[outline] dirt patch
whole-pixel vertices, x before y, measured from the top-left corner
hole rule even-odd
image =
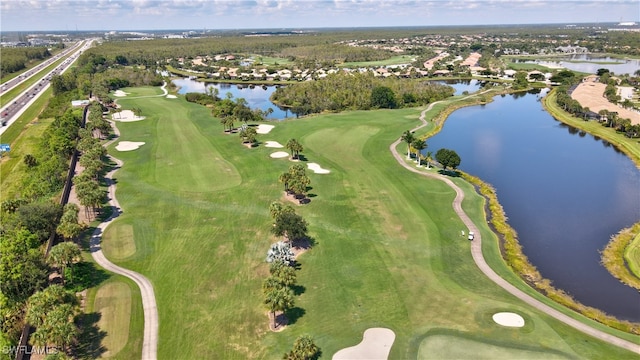
[[[621,107],[608,101],[603,95],[606,88],[605,84],[589,81],[584,81],[576,87],[576,89],[572,92],[571,97],[579,102],[584,107],[588,107],[590,111],[597,113],[602,110],[606,110],[612,112],[617,112],[620,118],[625,118],[630,119],[631,124],[640,124],[640,113],[627,109]]]
[[[283,312],[279,311],[275,312],[277,327],[274,326],[274,314],[271,312],[267,312],[269,325],[269,330],[274,332],[278,332],[282,331],[286,328],[288,324],[288,320]]]

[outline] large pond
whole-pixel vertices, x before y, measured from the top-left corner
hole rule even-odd
[[[586,73],[595,74],[599,68],[605,68],[616,74],[628,74],[633,75],[635,71],[640,69],[640,59],[622,59],[607,57],[597,57],[586,54],[574,54],[560,59],[556,61],[541,60],[539,61],[521,61],[528,63],[535,63],[553,68],[560,67],[566,68],[570,70]]]
[[[581,302],[623,319],[640,321],[640,295],[638,291],[622,284],[612,276],[600,264],[600,253],[612,235],[640,219],[640,172],[628,158],[606,142],[558,122],[543,109],[536,94],[497,96],[493,102],[486,105],[459,109],[450,115],[441,132],[427,140],[428,150],[435,154],[440,147],[454,149],[462,159],[460,168],[494,185],[511,224],[518,234],[525,253],[533,265],[557,287],[565,290]]]
[[[251,109],[260,109],[265,111],[271,108],[274,112],[267,118],[272,119],[282,119],[293,116],[292,112],[281,109],[269,100],[270,96],[277,89],[273,86],[258,86],[240,85],[217,83],[206,83],[194,80],[184,78],[182,79],[174,79],[172,82],[179,87],[178,94],[185,94],[191,92],[205,93],[208,87],[213,87],[219,90],[219,98],[225,98],[229,92],[232,96],[232,99],[243,98],[247,101],[248,105]]]

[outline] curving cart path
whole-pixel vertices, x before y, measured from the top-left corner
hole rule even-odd
[[[398,163],[408,170],[421,175],[442,181],[455,190],[456,195],[452,205],[456,213],[471,232],[472,230],[475,234],[475,238],[471,243],[471,252],[473,260],[479,268],[488,278],[508,292],[531,306],[580,331],[601,340],[636,353],[640,355],[640,345],[617,337],[594,328],[571,317],[545,304],[522,291],[505,280],[492,270],[483,257],[481,234],[479,230],[462,208],[462,202],[464,199],[464,191],[459,187],[449,178],[439,174],[421,171],[406,163],[402,155],[398,153],[397,147],[402,140],[399,139],[391,144],[389,149]],[[410,131],[415,131],[424,127],[428,124],[425,118],[426,113],[438,102],[434,102],[421,113],[420,118],[421,124]]]
[[[123,268],[112,263],[106,258],[101,248],[101,239],[105,229],[119,216],[122,211],[119,203],[115,195],[115,183],[113,180],[114,173],[123,165],[122,161],[109,155],[107,156],[116,163],[116,166],[104,176],[108,185],[108,193],[109,203],[113,208],[112,215],[106,220],[98,225],[91,238],[90,243],[90,250],[93,258],[100,266],[109,271],[126,277],[135,282],[140,289],[143,308],[144,322],[144,326],[142,350],[142,359],[147,360],[157,360],[158,329],[158,312],[153,287],[150,281],[144,276],[134,271]],[[120,134],[115,123],[112,122],[115,137],[103,145],[106,147],[119,138]]]

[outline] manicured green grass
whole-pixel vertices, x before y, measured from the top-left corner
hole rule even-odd
[[[126,345],[129,335],[129,327],[131,315],[131,290],[128,284],[121,282],[113,281],[100,286],[97,290],[94,301],[94,311],[99,312],[101,315],[97,325],[102,330],[106,332],[106,336],[101,344],[107,349],[102,357],[111,357],[117,354]]]
[[[625,250],[624,255],[625,260],[630,270],[636,277],[640,278],[640,234],[637,234],[633,240],[630,244]]]
[[[265,65],[288,65],[293,63],[293,62],[286,58],[273,57],[258,55],[254,55],[253,57],[256,61],[257,63],[261,63]]]
[[[404,64],[411,63],[416,56],[404,55],[400,55],[398,56],[394,56],[384,60],[376,61],[351,62],[342,63],[343,66],[350,67],[355,67],[378,66],[382,66]]]
[[[276,150],[259,146],[251,150],[241,145],[238,135],[224,135],[219,121],[212,118],[208,109],[179,99],[153,98],[120,100],[124,108],[140,107],[147,120],[119,125],[122,140],[147,142],[138,151],[117,152],[112,145],[108,151],[126,162],[116,175],[119,200],[124,210],[118,221],[133,227],[136,253],[117,263],[142,273],[153,281],[160,314],[159,358],[280,358],[299,334],[311,334],[327,359],[340,349],[357,344],[368,327],[388,327],[397,334],[390,358],[416,358],[420,342],[433,329],[452,329],[479,342],[576,358],[631,357],[630,353],[589,338],[518,301],[485,278],[472,261],[467,240],[459,232],[466,229],[451,208],[454,191],[440,181],[427,179],[402,169],[389,153],[389,144],[418,123],[419,109],[350,112],[279,122],[270,134],[258,136],[260,142],[271,140],[283,143],[294,137],[303,144],[305,157],[332,172],[326,175],[312,174],[311,204],[295,208],[309,223],[310,235],[315,239],[316,247],[301,256],[295,309],[289,313],[290,325],[280,333],[268,332],[266,310],[262,303],[261,284],[269,272],[264,260],[269,244],[277,240],[270,233],[269,202],[282,198],[282,186],[276,178],[292,164],[288,159],[270,159],[269,154]],[[483,199],[475,194],[472,186],[458,179],[454,180],[468,193],[463,206],[481,229],[489,262],[508,278],[523,286],[507,269],[498,254],[495,236],[489,231],[484,218]],[[498,328],[488,320],[486,315],[506,309],[522,314],[530,325],[525,331]],[[480,355],[494,356],[495,348],[476,346]],[[105,243],[111,239],[116,226],[106,230]],[[507,357],[523,353],[509,352],[497,357]]]
[[[87,352],[94,355],[90,357],[103,357],[113,359],[127,359],[140,358],[141,354],[144,322],[142,304],[139,289],[133,281],[118,275],[111,275],[109,279],[98,286],[90,289],[87,293],[85,313],[89,324],[98,328],[92,336],[93,342],[91,343],[92,349]]]

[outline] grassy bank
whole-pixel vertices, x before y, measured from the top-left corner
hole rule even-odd
[[[612,238],[605,248],[602,253],[602,263],[610,273],[624,283],[636,289],[640,290],[640,221],[631,227],[622,230]]]
[[[417,125],[420,109],[356,111],[278,122],[270,134],[258,136],[259,146],[251,149],[241,146],[239,136],[224,134],[221,126],[206,108],[178,99],[157,98],[119,99],[123,108],[141,107],[146,120],[119,124],[121,140],[146,142],[139,150],[126,152],[108,149],[125,164],[117,174],[117,195],[124,212],[105,233],[104,242],[118,264],[142,273],[153,281],[160,314],[159,354],[163,358],[280,358],[298,335],[310,334],[328,359],[339,349],[357,344],[368,327],[388,327],[397,334],[390,358],[418,358],[420,345],[427,335],[443,329],[481,338],[505,349],[524,346],[542,354],[559,352],[570,358],[632,357],[628,352],[590,338],[516,300],[486,278],[477,268],[470,255],[468,241],[459,235],[464,226],[450,206],[456,193],[442,182],[402,171],[387,148],[403,131]],[[282,186],[276,180],[292,163],[285,159],[272,159],[268,155],[275,150],[261,145],[268,140],[284,143],[295,137],[304,147],[304,158],[332,171],[325,175],[311,173],[310,204],[295,208],[309,223],[309,231],[317,245],[301,256],[295,308],[287,314],[290,322],[284,332],[270,333],[260,288],[268,270],[263,258],[274,238],[270,233],[269,203],[282,197]],[[498,242],[485,221],[484,201],[466,181],[454,179],[468,194],[463,206],[480,228],[487,242]],[[487,314],[506,309],[523,314],[530,326],[520,330],[498,327]],[[495,347],[478,349],[478,356],[495,356]],[[501,259],[498,250],[493,248],[491,259]],[[622,338],[628,335],[609,330]]]
[[[640,168],[640,139],[636,138],[630,138],[621,133],[616,132],[615,129],[603,126],[598,121],[586,121],[580,118],[575,117],[564,111],[557,105],[556,98],[556,93],[553,89],[548,95],[544,97],[543,104],[545,109],[556,119],[566,124],[585,131],[595,136],[603,139],[610,143],[624,153]]]

